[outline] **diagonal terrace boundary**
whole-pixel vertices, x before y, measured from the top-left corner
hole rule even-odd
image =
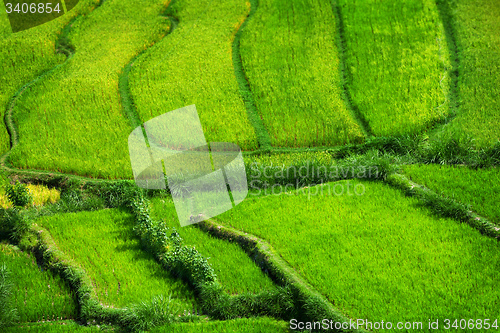
[[[355,321],[345,316],[336,308],[322,295],[309,284],[278,254],[268,242],[254,235],[226,226],[219,224],[213,219],[208,219],[195,225],[203,231],[215,237],[220,239],[237,243],[276,284],[284,286],[290,286],[292,292],[298,300],[297,308],[309,319],[315,321],[320,321],[327,318],[336,322],[344,322]],[[339,332],[367,332],[364,330],[339,330]]]
[[[258,0],[250,0],[250,12],[236,32],[232,45],[233,57],[233,64],[236,78],[240,88],[240,93],[244,102],[245,106],[247,110],[248,118],[255,130],[260,149],[263,152],[267,152],[272,149],[270,136],[263,122],[263,120],[257,109],[253,94],[247,77],[243,67],[240,49],[240,43],[243,32],[249,21],[255,13],[258,7]]]
[[[392,186],[401,190],[408,196],[415,197],[426,207],[430,209],[435,214],[444,217],[453,219],[460,222],[469,224],[472,228],[476,229],[483,235],[494,238],[500,241],[500,226],[490,221],[486,218],[474,212],[464,205],[457,202],[452,199],[445,197],[439,195],[435,192],[422,185],[420,185],[410,180],[406,176],[399,174],[394,174],[386,178],[385,182]]]
[[[340,62],[339,71],[342,88],[343,97],[344,101],[352,116],[356,121],[364,133],[365,139],[374,136],[374,135],[368,121],[365,117],[359,110],[359,109],[352,99],[349,89],[349,77],[350,75],[349,70],[346,64],[346,53],[345,51],[346,45],[344,32],[345,28],[344,22],[342,16],[341,10],[336,0],[332,2],[332,11],[337,22],[337,30],[336,39]]]

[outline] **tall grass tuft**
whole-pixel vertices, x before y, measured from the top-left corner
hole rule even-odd
[[[156,327],[168,324],[174,321],[175,318],[179,312],[179,307],[170,296],[168,298],[162,295],[159,295],[152,298],[151,302],[142,302],[131,306],[125,309],[125,313],[120,319],[120,325],[127,330],[132,332],[150,330]]]
[[[26,213],[15,206],[14,208],[6,209],[0,208],[0,237],[5,239],[9,239],[16,244],[27,234],[31,225],[30,221]]]
[[[11,325],[17,318],[17,310],[12,306],[11,297],[11,292],[13,285],[10,279],[10,272],[7,267],[3,262],[0,266],[0,329]]]

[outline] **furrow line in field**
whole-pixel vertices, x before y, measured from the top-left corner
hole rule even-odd
[[[345,28],[344,23],[339,5],[336,1],[332,1],[332,10],[337,22],[337,29],[336,38],[340,61],[339,70],[342,88],[343,98],[352,116],[356,121],[362,130],[366,138],[374,136],[372,130],[366,117],[362,114],[352,98],[350,93],[348,80],[349,76],[349,70],[346,64],[346,58],[345,47],[346,47],[344,31]]]
[[[437,0],[436,2],[439,15],[445,31],[445,36],[450,57],[450,64],[451,68],[445,68],[445,75],[447,72],[450,77],[449,91],[446,97],[449,102],[449,112],[442,121],[437,124],[440,125],[445,125],[454,119],[457,115],[459,107],[459,80],[460,70],[459,43],[456,37],[456,31],[450,7],[447,1],[441,1]]]
[[[155,42],[147,48],[138,53],[125,67],[122,73],[119,78],[119,93],[121,98],[121,102],[125,115],[130,122],[132,128],[134,129],[137,127],[142,125],[143,121],[141,118],[136,106],[133,95],[131,93],[129,85],[129,75],[133,69],[134,64],[141,56],[150,51],[152,46],[153,46],[174,31],[178,24],[177,18],[170,16],[165,14],[164,16],[170,21],[170,25],[169,29],[163,36],[160,40]],[[172,5],[175,0],[173,0],[167,5],[166,9],[167,8]]]
[[[239,84],[240,92],[245,104],[247,110],[248,118],[255,130],[260,150],[263,152],[269,151],[272,149],[270,136],[265,126],[262,118],[257,109],[252,90],[251,90],[248,78],[243,67],[240,49],[240,42],[243,31],[254,14],[258,7],[258,0],[250,0],[250,12],[236,32],[232,45],[233,57],[233,64],[236,78]]]

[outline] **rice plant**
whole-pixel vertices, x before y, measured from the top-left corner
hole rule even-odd
[[[331,4],[327,1],[302,1],[266,0],[259,2],[259,6],[243,32],[241,40],[241,54],[244,68],[256,101],[256,105],[271,139],[273,146],[286,147],[303,147],[339,145],[349,143],[360,143],[363,139],[363,132],[351,114],[342,96],[339,50],[336,42],[337,24]],[[253,6],[258,2],[252,1]]]
[[[449,1],[439,0],[442,6],[448,9],[454,28],[459,52],[460,66],[458,72],[459,78],[458,82],[459,100],[457,115],[443,130],[446,135],[451,135],[461,141],[467,141],[468,137],[475,138],[473,145],[480,147],[489,147],[500,140],[500,132],[498,124],[500,123],[500,107],[497,99],[500,94],[500,36],[498,32],[500,28],[500,3],[495,0],[457,0]]]
[[[337,4],[338,15],[343,23],[343,36],[345,43],[346,63],[348,87],[353,103],[367,121],[374,135],[379,136],[391,136],[421,132],[438,120],[443,119],[449,114],[449,102],[448,98],[450,79],[450,56],[443,25],[440,19],[436,4],[433,0],[384,1],[370,0],[355,1],[341,0]]]

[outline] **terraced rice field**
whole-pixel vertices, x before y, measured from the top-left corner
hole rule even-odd
[[[136,0],[71,0],[72,11],[56,19],[26,31],[11,33],[4,0],[0,2],[0,117],[0,205],[1,227],[0,260],[11,270],[13,287],[8,308],[16,308],[20,317],[8,328],[2,327],[5,314],[0,306],[0,332],[148,331],[155,332],[293,332],[292,319],[315,322],[330,316],[338,322],[361,319],[377,322],[423,322],[407,332],[451,332],[444,325],[446,319],[467,319],[467,327],[455,328],[459,332],[486,331],[485,320],[490,320],[489,332],[498,329],[500,296],[498,288],[500,221],[500,137],[499,132],[500,2],[493,0],[338,0]],[[134,128],[164,113],[195,104],[207,142],[233,142],[242,148],[250,194],[243,202],[205,224],[180,227],[172,196],[167,190],[138,191],[134,184],[127,139]],[[36,202],[28,207],[14,207],[5,195],[6,184],[18,181],[29,185]],[[427,198],[418,183],[437,193]],[[158,301],[157,295],[172,296],[172,303]],[[489,221],[487,233],[483,227],[476,213]],[[428,327],[429,319],[442,323],[436,330]],[[406,184],[403,175],[415,182]],[[385,332],[375,327],[370,332]]]
[[[18,126],[20,141],[19,147],[13,151],[10,159],[16,167],[63,171],[67,173],[77,173],[98,177],[121,177],[126,178],[132,176],[127,147],[127,139],[131,129],[123,113],[117,88],[119,75],[123,67],[140,51],[162,37],[169,27],[168,23],[159,16],[166,6],[162,1],[148,0],[129,3],[117,1],[108,1],[88,15],[72,23],[68,37],[75,49],[75,54],[62,66],[42,79],[31,87],[28,94],[23,94],[17,102],[14,113],[14,119]],[[120,13],[114,21],[107,18],[115,13]],[[34,160],[27,156],[37,156]],[[114,129],[109,131],[100,129]]]
[[[477,170],[473,170],[462,167],[454,167],[434,165],[411,165],[403,168],[405,174],[409,176],[415,182],[431,189],[471,207],[474,211],[490,219],[498,224],[500,221],[500,212],[498,208],[498,195],[500,192],[500,174],[497,168]]]
[[[74,296],[68,286],[59,276],[55,276],[50,272],[44,271],[39,267],[34,256],[19,250],[19,248],[4,243],[0,243],[0,264],[4,263],[12,275],[13,289],[13,302],[18,310],[18,322],[23,323],[27,322],[46,321],[69,319],[76,319],[77,315],[77,305],[74,299]]]
[[[257,149],[256,133],[249,122],[243,100],[240,94],[232,65],[232,39],[249,10],[249,4],[239,0],[219,1],[204,0],[202,1],[181,0],[173,2],[167,13],[178,25],[172,33],[149,50],[135,62],[130,76],[131,92],[137,107],[137,111],[143,122],[162,114],[195,103],[208,142],[234,142],[244,150]]]
[[[439,13],[435,2],[431,0],[384,1],[366,0],[353,2],[343,0],[338,2],[338,13],[342,20],[345,41],[346,67],[348,74],[348,84],[353,103],[366,120],[371,131],[378,136],[392,136],[411,133],[418,133],[437,120],[448,114],[449,102],[447,98],[450,81],[450,77],[446,69],[450,67],[450,59],[444,28],[439,19]]]
[[[337,25],[331,4],[327,1],[295,1],[267,0],[259,2],[259,6],[242,35],[241,42],[241,54],[243,66],[255,98],[257,108],[269,133],[273,146],[303,147],[316,146],[330,146],[348,143],[358,143],[363,141],[363,133],[342,97],[342,92],[339,49],[336,40]]]
[[[109,306],[122,307],[148,300],[154,296],[162,294],[167,296],[171,293],[183,309],[192,310],[196,302],[191,291],[182,283],[171,278],[150,255],[141,251],[140,243],[132,231],[133,220],[127,213],[116,210],[104,210],[102,211],[63,214],[40,219],[37,223],[46,228],[54,239],[59,249],[71,257],[80,266],[85,270],[90,277],[97,299],[102,303]]]
[[[79,13],[88,13],[97,2],[90,0],[82,0],[78,9],[58,19],[30,30],[18,33],[14,35],[11,30],[3,4],[0,4],[1,11],[0,18],[0,47],[2,51],[0,54],[0,70],[2,74],[0,78],[0,114],[3,118],[8,107],[10,99],[27,83],[33,80],[41,74],[59,64],[63,62],[66,57],[62,54],[57,54],[55,48],[56,41],[58,38],[57,34],[68,24],[73,17]],[[0,151],[2,154],[8,151],[10,140],[3,121],[0,127]]]
[[[222,224],[235,227],[265,239],[312,285],[351,318],[365,318],[373,322],[388,321],[395,323],[402,320],[425,322],[430,318],[477,318],[485,314],[495,314],[495,305],[500,299],[500,294],[496,287],[496,272],[499,267],[499,243],[495,240],[486,238],[468,226],[451,220],[433,217],[424,208],[417,208],[417,200],[404,198],[402,194],[383,184],[352,182],[349,196],[346,182],[324,184],[323,192],[312,188],[254,199],[248,199],[238,207],[218,217]],[[355,187],[362,184],[365,188],[365,195],[356,195]],[[345,195],[336,195],[342,186]]]

